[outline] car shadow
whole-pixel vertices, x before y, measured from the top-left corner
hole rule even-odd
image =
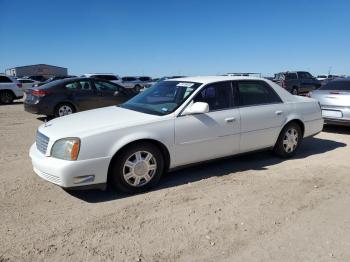
[[[36,120],[39,120],[43,122],[45,122],[46,120],[46,122],[51,120],[55,118],[52,116],[41,116],[36,118],[38,119]]]
[[[15,101],[10,104],[4,104],[0,103],[0,106],[13,106],[14,105],[23,104],[23,101]]]
[[[250,170],[266,170],[268,166],[278,164],[289,160],[287,159],[282,159],[273,155],[270,151],[263,151],[259,152],[251,153],[212,161],[170,172],[164,175],[157,186],[151,191],[154,191],[177,186],[202,180],[217,176],[218,177],[229,175],[235,175],[235,173]],[[346,146],[346,144],[330,140],[312,137],[305,139],[296,155],[291,159],[304,159],[310,156],[321,154]],[[106,191],[95,190],[77,191],[66,191],[71,195],[84,201],[91,203],[96,203],[110,201],[133,196],[133,195],[116,192],[108,188]]]
[[[324,125],[323,132],[329,133],[346,134],[350,134],[350,126],[333,125]]]

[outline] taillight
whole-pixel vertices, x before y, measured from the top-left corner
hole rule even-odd
[[[45,90],[32,90],[32,94],[33,96],[37,96],[41,97],[45,96],[49,94],[49,91]]]
[[[330,94],[341,94],[338,92],[330,92]]]
[[[16,84],[18,88],[22,88],[22,83],[18,83]]]

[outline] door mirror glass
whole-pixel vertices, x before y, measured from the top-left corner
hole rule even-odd
[[[192,104],[191,104],[183,111],[182,115],[202,114],[210,112],[209,111],[209,107],[208,103],[202,102],[196,102]]]

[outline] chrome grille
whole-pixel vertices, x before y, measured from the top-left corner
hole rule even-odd
[[[43,154],[46,154],[47,148],[49,142],[49,138],[38,131],[36,137],[36,146],[39,151]]]

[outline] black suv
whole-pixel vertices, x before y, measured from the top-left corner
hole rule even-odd
[[[291,93],[295,95],[301,94],[303,93],[307,93],[320,87],[322,83],[318,80],[308,72],[304,71],[296,71],[294,72],[283,72],[275,74],[275,76],[273,80],[275,82],[284,88]]]

